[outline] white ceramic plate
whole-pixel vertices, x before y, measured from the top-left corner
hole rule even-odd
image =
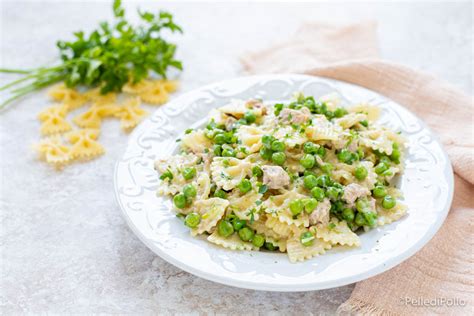
[[[136,128],[130,137],[127,150],[115,168],[115,193],[124,217],[135,234],[152,250],[161,257],[177,267],[206,279],[233,286],[260,290],[281,291],[303,291],[330,288],[357,282],[385,271],[400,263],[421,249],[435,234],[445,219],[451,203],[453,191],[453,175],[449,159],[434,135],[419,119],[401,106],[369,90],[353,85],[333,80],[301,75],[265,75],[239,78],[210,85],[182,95],[160,108],[148,119]],[[288,101],[293,93],[301,90],[307,95],[319,96],[336,91],[349,103],[368,101],[383,108],[381,123],[401,131],[409,139],[409,151],[406,163],[406,170],[399,183],[409,209],[409,215],[397,222],[361,234],[361,247],[353,249],[332,249],[325,254],[302,263],[290,264],[286,254],[263,252],[246,252],[232,251],[217,247],[203,239],[191,237],[188,230],[171,210],[170,198],[157,197],[155,193],[159,179],[153,168],[153,162],[159,157],[170,155],[177,149],[176,139],[188,128],[202,125],[209,110],[226,104],[232,99],[262,98],[266,101]]]

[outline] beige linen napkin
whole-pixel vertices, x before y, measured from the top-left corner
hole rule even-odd
[[[455,192],[452,207],[445,223],[433,239],[417,254],[391,270],[357,284],[349,300],[339,307],[339,313],[388,315],[461,314],[473,314],[474,280],[473,238],[474,180],[473,147],[473,104],[471,98],[446,83],[428,75],[400,65],[376,59],[378,54],[375,22],[367,22],[359,24],[340,26],[313,23],[303,25],[292,39],[263,51],[246,55],[242,59],[243,66],[249,73],[302,73],[332,78],[360,85],[380,93],[403,105],[423,119],[440,138],[451,160],[455,173]]]

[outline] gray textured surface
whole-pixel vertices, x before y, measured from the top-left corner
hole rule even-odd
[[[107,148],[107,154],[99,159],[86,164],[77,164],[58,172],[37,161],[30,147],[38,138],[39,125],[35,115],[49,103],[42,92],[27,98],[0,116],[1,159],[0,236],[1,257],[0,268],[0,314],[14,314],[19,312],[86,313],[252,313],[279,312],[283,314],[330,314],[350,295],[353,285],[323,291],[304,293],[273,293],[236,289],[200,279],[169,265],[146,248],[129,230],[120,216],[112,194],[112,179],[114,163],[124,150],[127,136],[120,131],[116,121],[104,123],[101,141]],[[242,4],[192,3],[164,4],[185,27],[186,33],[179,41],[179,53],[185,63],[186,69],[182,76],[183,91],[214,81],[241,74],[238,58],[243,52],[264,47],[292,34],[301,22],[314,20],[353,21],[365,18],[376,18],[379,22],[379,36],[383,57],[430,72],[447,80],[472,95],[472,6],[469,2],[451,3],[426,2],[422,3],[340,4]],[[72,2],[65,4],[58,2],[26,3],[10,1],[1,3],[1,67],[29,67],[55,60],[56,52],[53,46],[57,38],[67,38],[71,31],[90,28],[96,21],[111,17],[108,3]],[[150,8],[157,7],[149,2],[140,6]]]

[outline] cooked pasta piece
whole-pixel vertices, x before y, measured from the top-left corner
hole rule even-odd
[[[213,181],[217,184],[217,186],[222,188],[225,190],[230,190],[236,187],[246,176],[250,175],[251,169],[251,164],[243,160],[231,157],[215,157],[211,164],[211,172]]]
[[[254,246],[251,242],[245,242],[241,240],[237,234],[233,234],[229,237],[226,238],[221,236],[216,232],[218,231],[214,231],[214,232],[206,238],[210,242],[228,249],[235,250],[258,250],[259,248]]]
[[[268,216],[268,217],[265,223],[266,226],[271,229],[277,234],[282,237],[286,238],[293,234],[296,231],[298,231],[298,227],[295,225],[289,225],[286,223],[281,222],[277,217],[272,216]]]
[[[238,138],[245,147],[249,153],[254,153],[259,151],[262,145],[261,138],[265,134],[263,130],[259,128],[252,126],[241,126],[236,133]]]
[[[203,131],[192,131],[182,137],[181,142],[183,148],[197,154],[198,153],[203,153],[211,147],[212,145],[211,141],[206,137]]]
[[[348,227],[346,222],[333,218],[327,225],[319,224],[316,225],[316,237],[332,244],[333,245],[337,244],[351,246],[360,246],[360,240],[357,234],[356,234]]]
[[[224,214],[226,209],[229,204],[229,201],[219,198],[211,198],[209,199],[196,201],[193,206],[193,211],[201,215],[201,220],[199,224],[196,228],[191,230],[191,234],[194,236],[206,232],[210,232],[212,228],[214,228],[219,220],[221,219]]]
[[[400,219],[407,214],[407,206],[399,202],[391,209],[387,210],[380,206],[377,207],[377,225],[380,226],[386,225],[391,223]]]
[[[331,244],[323,240],[319,239],[314,239],[313,244],[308,246],[302,245],[298,237],[293,237],[288,239],[286,247],[287,247],[287,251],[289,259],[292,263],[305,260],[310,259],[318,255],[324,254],[327,250],[331,248]]]

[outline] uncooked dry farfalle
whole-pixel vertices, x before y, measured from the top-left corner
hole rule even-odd
[[[83,129],[81,130],[77,130],[69,133],[65,136],[72,145],[70,153],[71,157],[75,159],[91,159],[103,154],[105,151],[104,147],[97,141],[99,134],[99,129]]]
[[[71,111],[76,109],[86,104],[89,100],[89,95],[81,93],[75,89],[69,88],[63,83],[57,85],[50,89],[48,93],[50,97],[66,106],[67,111]]]
[[[42,135],[49,135],[59,133],[66,132],[72,129],[71,125],[66,121],[67,106],[63,105],[54,105],[43,110],[38,116],[38,119],[42,122],[40,130]]]
[[[70,147],[65,145],[62,141],[60,135],[56,135],[46,138],[42,139],[38,144],[34,145],[34,148],[38,154],[39,158],[49,163],[58,167],[66,164],[70,162],[72,158],[70,154]]]

